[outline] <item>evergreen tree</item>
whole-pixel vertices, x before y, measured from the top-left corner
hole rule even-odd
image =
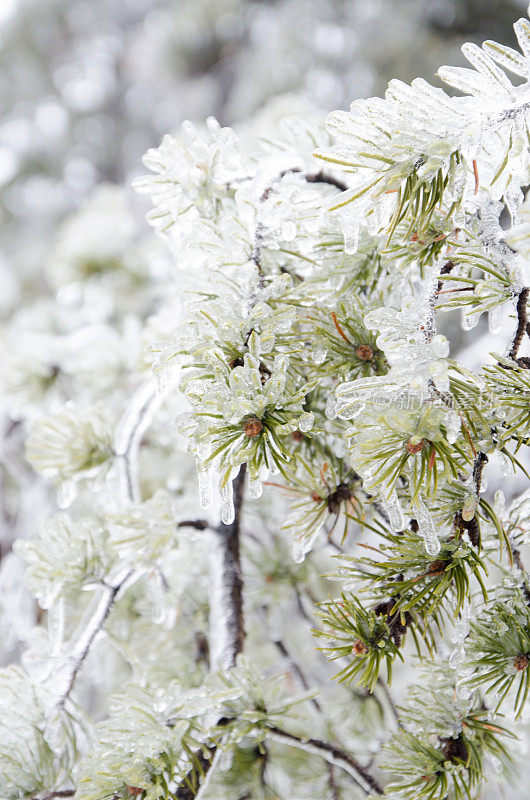
[[[32,425],[26,443],[26,460],[56,488],[61,512],[43,521],[38,537],[18,540],[13,547],[26,563],[26,582],[40,609],[20,664],[0,670],[0,795],[5,798],[115,799],[384,797],[408,800],[459,800],[498,795],[499,785],[525,778],[519,752],[525,740],[530,682],[530,585],[523,558],[530,531],[530,494],[510,490],[517,476],[527,477],[524,454],[530,440],[528,322],[530,239],[530,100],[530,22],[523,18],[514,25],[520,51],[491,41],[462,48],[471,67],[439,70],[451,94],[418,78],[410,86],[393,79],[383,99],[358,100],[323,123],[317,115],[261,118],[236,132],[209,119],[201,129],[188,123],[144,157],[149,174],[134,183],[153,203],[148,217],[172,257],[147,232],[137,233],[122,190],[103,186],[61,230],[48,270],[60,301],[36,310],[33,331],[22,339],[14,328],[5,368],[8,395]],[[502,352],[489,354],[474,332],[485,314]],[[461,312],[464,340],[453,347],[437,327],[454,324],[456,308]],[[488,493],[487,479],[501,463],[508,496]],[[465,339],[479,345],[480,364],[470,366]]]

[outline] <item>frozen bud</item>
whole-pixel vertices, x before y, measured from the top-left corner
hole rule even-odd
[[[130,786],[127,786],[127,794],[130,796],[135,797],[141,795],[144,791],[145,790],[139,787]]]
[[[251,416],[244,421],[242,425],[243,430],[246,436],[250,438],[253,438],[259,435],[263,429],[263,425],[261,421],[255,416]]]
[[[373,350],[371,346],[366,344],[361,344],[356,347],[355,352],[356,356],[362,361],[370,361],[373,357]]]
[[[513,664],[514,668],[518,671],[522,671],[526,669],[530,662],[530,656],[523,653],[519,653],[515,658]]]
[[[409,454],[415,454],[419,453],[424,448],[425,441],[422,437],[421,440],[418,436],[414,435],[408,439],[405,448]]]
[[[301,442],[305,439],[308,438],[305,434],[298,430],[296,430],[291,434],[291,438],[296,442]]]
[[[352,645],[352,654],[359,656],[367,654],[368,649],[364,643],[358,638]]]
[[[427,574],[434,575],[439,574],[445,570],[447,566],[447,562],[442,559],[437,559],[432,561],[427,570]]]

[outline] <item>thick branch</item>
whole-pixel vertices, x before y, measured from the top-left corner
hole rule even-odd
[[[243,464],[239,473],[233,482],[234,520],[230,525],[222,523],[212,532],[215,539],[215,550],[212,554],[212,564],[213,568],[210,610],[210,662],[212,670],[218,667],[229,669],[235,665],[236,657],[242,650],[245,637],[242,595],[242,579],[240,557],[240,540],[241,514],[246,470]],[[213,746],[207,756],[203,753],[198,754],[201,766],[197,781],[201,785],[194,791],[185,783],[181,784],[174,795],[179,800],[189,800],[203,796],[220,759],[221,748]],[[187,524],[202,530],[202,520],[180,523],[179,527]]]
[[[375,778],[350,755],[339,748],[326,742],[311,738],[301,738],[293,734],[284,731],[274,726],[268,726],[267,730],[271,737],[284,744],[290,745],[324,758],[327,762],[349,774],[366,794],[374,794],[383,795],[383,790]]]
[[[245,635],[243,613],[241,565],[240,560],[240,520],[246,470],[243,464],[239,473],[233,482],[234,508],[235,512],[234,521],[230,524],[221,523],[214,532],[216,551],[212,554],[213,560],[211,617],[211,648],[213,668],[220,666],[225,669],[233,668],[237,656],[242,650]]]

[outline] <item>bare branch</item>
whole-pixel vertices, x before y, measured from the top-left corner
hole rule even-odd
[[[209,523],[205,520],[199,520],[186,520],[180,521],[177,525],[178,528],[189,527],[193,528],[197,530],[203,531],[210,527]]]
[[[507,356],[516,361],[518,352],[528,325],[527,310],[527,303],[528,295],[530,291],[530,287],[525,287],[519,294],[516,309],[518,322],[511,348]]]
[[[273,726],[267,726],[267,731],[272,738],[284,744],[291,745],[312,754],[322,757],[330,764],[339,768],[350,775],[365,793],[383,795],[383,790],[375,778],[350,755],[336,746],[320,740],[311,738],[302,738]]]

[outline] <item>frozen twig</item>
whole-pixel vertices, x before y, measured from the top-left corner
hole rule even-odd
[[[140,388],[133,398],[123,417],[119,427],[116,444],[116,452],[121,461],[120,465],[123,471],[122,489],[124,502],[137,502],[140,498],[137,474],[137,461],[141,438],[149,425],[161,398],[156,393],[153,383],[148,383]],[[81,623],[81,630],[70,653],[67,657],[60,678],[62,686],[58,696],[57,707],[63,707],[73,688],[77,676],[96,638],[103,626],[121,589],[133,574],[133,570],[125,567],[119,576],[110,583],[104,583],[87,621]]]
[[[139,450],[142,437],[150,424],[158,406],[162,399],[162,395],[157,393],[154,383],[150,381],[144,385],[135,393],[129,406],[120,423],[116,439],[116,454],[119,460],[119,466],[121,473],[122,492],[127,502],[139,502],[141,498],[138,483],[137,466]]]
[[[524,287],[519,294],[516,309],[518,321],[516,330],[508,356],[513,360],[517,359],[518,352],[528,325],[527,310],[527,301],[530,290],[530,287]]]
[[[284,744],[293,746],[303,750],[308,753],[322,757],[330,764],[339,768],[350,775],[362,790],[369,794],[383,795],[383,790],[375,778],[350,755],[340,748],[321,740],[310,738],[302,738],[271,725],[266,730],[273,739]]]

